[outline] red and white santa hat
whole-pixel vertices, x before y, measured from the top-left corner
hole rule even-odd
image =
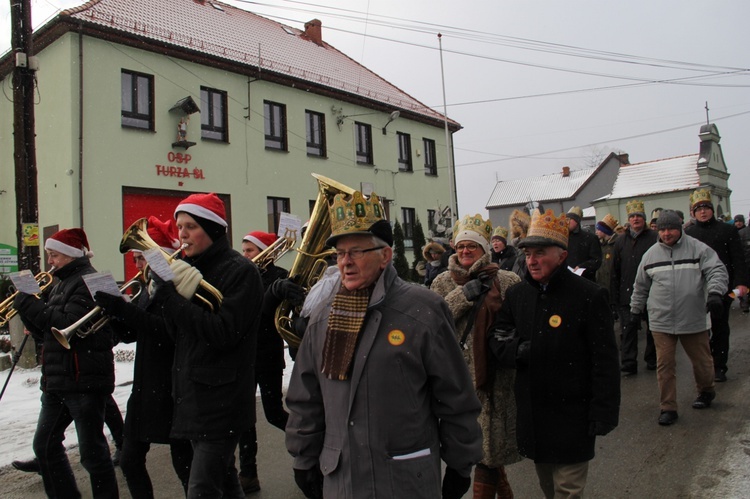
[[[274,243],[278,238],[278,236],[274,234],[260,231],[255,231],[250,233],[243,237],[243,241],[251,242],[257,246],[261,251],[264,250]]]
[[[175,220],[179,211],[203,218],[218,224],[226,228],[228,225],[226,218],[226,213],[223,201],[214,193],[197,193],[189,196],[180,202],[176,208],[174,214]]]
[[[147,223],[147,232],[150,238],[165,252],[171,254],[182,245],[181,244],[177,235],[176,223],[171,219],[165,222],[163,222],[155,216],[149,216]],[[132,253],[142,253],[142,251],[133,249]]]
[[[85,256],[91,259],[95,254],[89,250],[89,244],[85,232],[79,228],[72,228],[58,231],[45,241],[45,249],[63,254],[70,257],[77,258]]]

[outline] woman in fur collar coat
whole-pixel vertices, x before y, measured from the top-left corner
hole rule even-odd
[[[455,321],[458,340],[461,344],[482,408],[479,419],[483,435],[483,459],[475,468],[473,498],[512,498],[513,494],[503,466],[518,462],[521,458],[517,451],[515,430],[516,424],[516,408],[513,388],[515,375],[512,370],[496,369],[492,355],[488,352],[486,335],[503,300],[507,289],[520,281],[519,277],[511,272],[500,270],[497,264],[491,263],[489,240],[491,233],[491,226],[478,215],[468,218],[467,223],[460,223],[454,237],[455,253],[449,259],[448,271],[437,276],[430,288],[446,299]],[[477,226],[489,226],[489,231],[476,231]]]

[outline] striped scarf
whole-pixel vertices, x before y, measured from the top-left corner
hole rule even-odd
[[[365,289],[349,291],[342,285],[334,298],[329,316],[323,353],[322,372],[330,379],[344,380],[348,379],[352,361],[359,333],[365,318],[370,297],[373,288],[369,287]]]

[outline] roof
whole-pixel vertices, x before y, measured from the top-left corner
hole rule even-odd
[[[572,199],[588,180],[593,175],[600,169],[597,168],[588,168],[579,170],[571,170],[568,176],[564,176],[562,172],[540,176],[498,182],[489,199],[486,208],[496,208],[524,204],[530,201],[536,201],[541,203],[555,200]]]
[[[135,45],[146,50],[170,47],[251,68],[260,68],[260,75],[281,75],[300,81],[311,83],[314,87],[332,89],[371,103],[376,103],[391,111],[396,109],[427,118],[436,125],[445,120],[443,116],[325,42],[319,45],[306,36],[304,31],[218,1],[188,0],[92,0],[80,6],[62,11],[37,32],[67,21],[102,32],[118,34],[148,42]],[[456,121],[448,120],[452,127],[461,127]]]
[[[640,163],[622,165],[619,170],[618,175],[613,187],[612,193],[599,199],[615,198],[620,199],[662,193],[697,189],[701,185],[697,169],[699,154],[692,154],[683,156]]]

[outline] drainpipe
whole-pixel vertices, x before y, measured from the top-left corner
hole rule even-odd
[[[83,120],[84,116],[83,111],[83,52],[83,44],[82,25],[79,24],[79,83],[79,169],[78,179],[79,197],[79,222],[82,229],[84,228],[83,191]]]

